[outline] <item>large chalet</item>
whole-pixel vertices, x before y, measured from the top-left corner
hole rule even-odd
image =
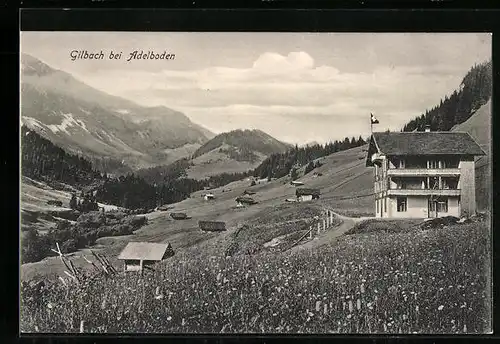
[[[447,216],[466,216],[474,214],[476,210],[475,183],[475,156],[486,155],[480,147],[468,133],[456,132],[431,132],[427,127],[424,132],[376,132],[372,134],[370,141],[367,155],[366,166],[374,167],[374,179],[375,209],[376,217],[385,218],[427,218]]]

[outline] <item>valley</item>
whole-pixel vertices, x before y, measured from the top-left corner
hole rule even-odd
[[[402,132],[425,130],[468,132],[487,154],[468,164],[473,153],[438,153],[465,157],[476,184],[456,198],[475,194],[478,212],[470,215],[417,218],[407,217],[408,198],[400,186],[396,197],[398,218],[376,218],[375,197],[380,176],[377,168],[366,166],[378,144],[359,135],[318,144],[323,138],[310,133],[307,145],[283,142],[259,129],[238,129],[215,133],[192,121],[189,115],[165,106],[144,106],[90,87],[65,71],[58,70],[25,53],[21,61],[21,115],[20,235],[21,328],[22,332],[111,333],[315,333],[454,334],[483,333],[491,330],[491,199],[492,195],[491,106],[488,73],[491,63],[472,67],[459,88],[437,106],[403,125]],[[130,242],[169,244],[175,254],[154,259],[118,256]],[[210,71],[224,74],[230,80],[239,79],[232,68]],[[331,114],[314,116],[322,127],[324,118],[336,114],[334,108]],[[141,272],[123,271],[135,261]],[[419,156],[420,153],[393,153],[406,164],[401,155]],[[208,72],[202,83],[209,85],[213,75]],[[448,214],[448,199],[438,202]],[[428,157],[428,171],[436,155]],[[332,127],[332,136],[342,136]],[[339,70],[331,78],[344,76]]]
[[[172,211],[156,211],[145,215],[148,219],[148,224],[136,231],[133,236],[101,238],[97,240],[97,247],[113,261],[118,264],[115,258],[128,241],[142,241],[166,243],[170,242],[175,250],[182,250],[216,238],[215,234],[201,232],[198,227],[198,220],[224,221],[230,229],[221,236],[228,235],[254,218],[260,212],[267,211],[279,216],[279,210],[283,205],[299,210],[308,204],[288,204],[284,201],[295,196],[296,187],[292,186],[288,177],[283,177],[269,182],[264,181],[252,187],[250,179],[238,181],[210,190],[215,197],[214,201],[206,201],[201,197],[207,191],[198,191],[193,193],[189,199],[171,205]],[[315,206],[331,208],[333,211],[351,216],[372,216],[371,208],[373,208],[372,183],[372,171],[365,166],[365,161],[358,158],[364,157],[366,146],[364,146],[333,154],[320,160],[323,165],[317,171],[323,171],[323,176],[314,177],[313,172],[298,178],[309,186],[321,189],[321,197]],[[21,275],[27,280],[35,274],[52,274],[65,269],[57,257],[50,257],[41,262],[26,264],[21,267]],[[254,198],[260,203],[241,209],[237,209],[235,199],[247,189],[255,192]],[[173,220],[169,215],[170,212],[187,212],[191,219],[180,221]],[[31,189],[24,189],[23,193],[26,203],[22,206],[30,210],[33,206],[27,193],[32,193]],[[68,204],[70,193],[58,193],[58,198]],[[37,193],[48,193],[44,189],[38,188]],[[81,258],[82,267],[89,265]]]

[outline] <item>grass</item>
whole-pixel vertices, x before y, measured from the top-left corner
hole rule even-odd
[[[156,271],[147,273],[142,279],[136,274],[119,275],[112,279],[100,279],[86,286],[65,288],[60,283],[51,285],[39,294],[27,287],[23,287],[21,310],[21,332],[78,332],[80,321],[85,320],[86,331],[116,333],[130,332],[159,333],[173,333],[177,332],[208,333],[241,332],[252,333],[484,333],[491,329],[490,289],[488,277],[490,273],[490,226],[485,222],[465,224],[457,224],[438,230],[343,235],[335,244],[324,246],[316,250],[281,254],[237,255],[227,258],[209,251],[191,248],[158,265]]]
[[[289,184],[290,180],[286,178],[265,182],[252,187],[249,180],[237,181],[211,191],[217,196],[215,202],[204,202],[200,195],[207,191],[194,192],[192,197],[173,205],[174,211],[187,212],[193,219],[181,222],[170,220],[168,212],[147,214],[152,219],[132,236],[102,238],[97,241],[100,250],[109,257],[110,261],[115,261],[114,256],[130,241],[170,242],[175,249],[190,247],[213,239],[214,235],[200,232],[197,224],[199,220],[225,221],[229,228],[237,228],[253,220],[258,214],[266,209],[276,209],[280,212],[287,209],[280,209],[286,198],[295,197],[296,188]],[[321,199],[310,204],[319,203],[342,214],[356,217],[370,215],[366,210],[373,208],[373,196],[353,199],[344,199],[346,195],[369,193],[372,187],[371,170],[358,160],[358,156],[365,154],[360,147],[333,154],[321,160],[323,164],[318,170],[324,175],[315,179],[310,175],[301,177],[308,187],[321,189]],[[57,209],[45,203],[50,199],[62,200],[64,205],[69,202],[70,194],[62,191],[58,196],[51,194],[57,191],[48,188],[45,184],[23,179],[21,209],[42,212]],[[38,264],[22,265],[21,270],[22,279],[30,278],[35,274],[50,275],[54,272],[63,273],[57,258],[48,258]],[[235,198],[241,195],[246,188],[257,192],[253,197],[260,203],[247,208],[237,210],[231,209],[236,205]],[[55,220],[28,224],[43,231],[55,225]],[[277,213],[270,212],[267,218],[273,218]],[[361,175],[361,178],[348,179]],[[82,258],[82,266],[86,265]]]
[[[349,235],[365,233],[393,233],[406,232],[414,230],[416,226],[422,223],[422,220],[418,219],[400,219],[396,220],[380,219],[369,219],[367,220],[361,221],[355,224],[350,230],[345,233]]]

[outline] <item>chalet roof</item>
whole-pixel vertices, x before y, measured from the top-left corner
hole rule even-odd
[[[253,204],[257,202],[251,197],[249,196],[241,196],[236,198],[236,202],[243,203]]]
[[[296,190],[296,196],[313,195],[313,196],[320,195],[320,190],[318,189],[304,188],[300,188]]]
[[[468,133],[462,132],[374,132],[370,141],[370,146],[368,150],[368,159],[374,152],[379,152],[388,155],[486,155],[481,148]]]
[[[118,259],[123,260],[139,260],[158,261],[162,260],[169,244],[154,243],[144,242],[129,242],[123,250],[118,257]]]
[[[182,213],[178,212],[178,213],[173,212],[169,215],[174,219],[185,219],[187,218],[187,214],[186,213]]]

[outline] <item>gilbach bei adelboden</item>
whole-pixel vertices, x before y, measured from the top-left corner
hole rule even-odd
[[[165,50],[161,53],[157,53],[153,51],[133,50],[135,51],[130,52],[128,56],[127,61],[136,60],[175,60],[175,54],[169,53]],[[89,52],[86,50],[72,50],[70,53],[70,57],[72,61],[79,60],[103,60],[106,56],[102,50],[98,52]],[[111,51],[108,55],[108,59],[121,59],[124,52],[115,52]]]

